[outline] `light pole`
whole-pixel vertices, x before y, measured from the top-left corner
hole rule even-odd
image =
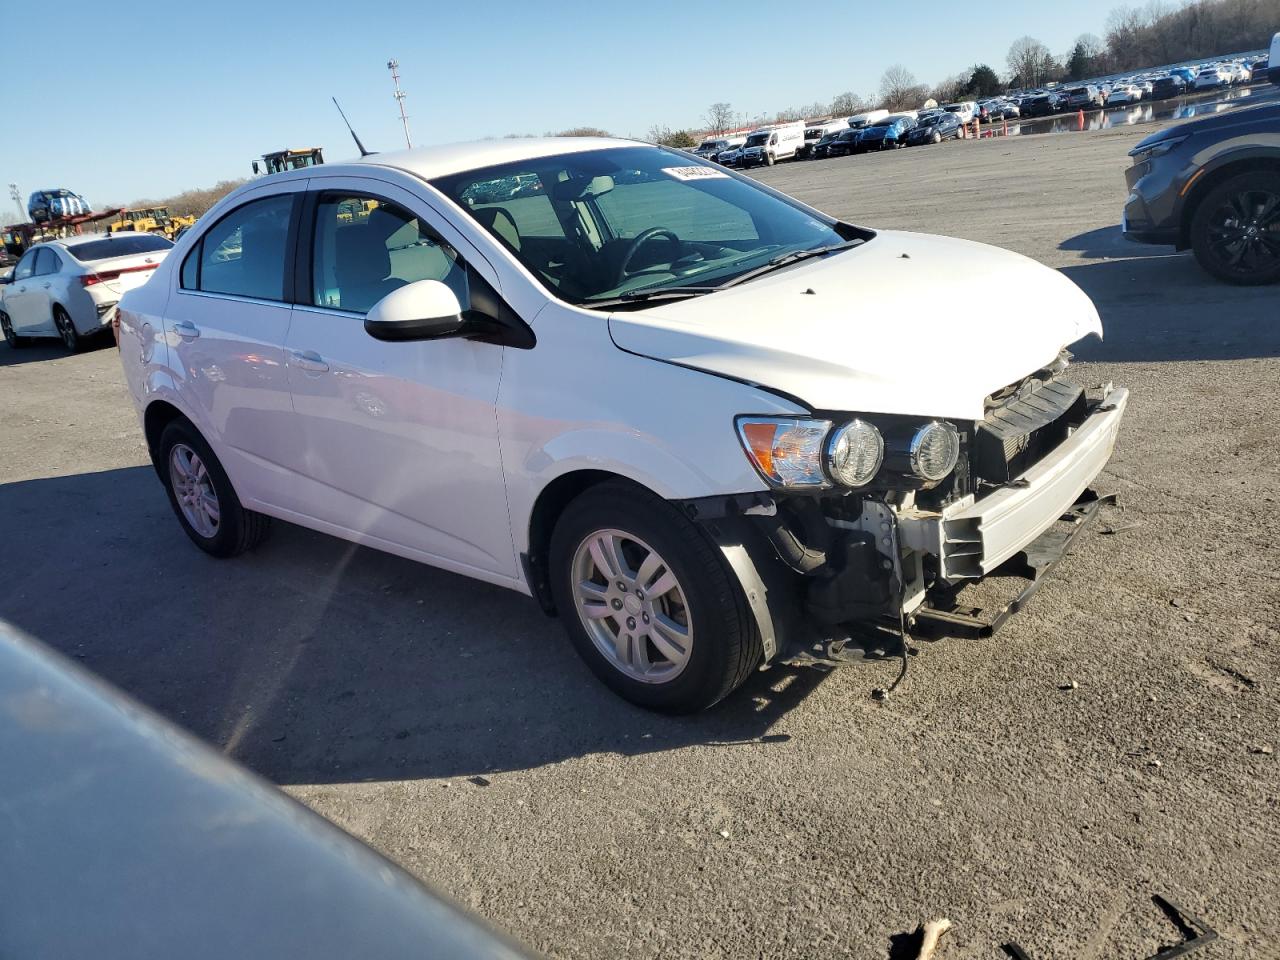
[[[407,148],[412,148],[407,115],[406,116],[404,101],[406,94],[400,89],[398,72],[399,64],[397,60],[392,59],[386,64],[393,78],[394,90],[394,96],[397,101],[404,132]]]
[[[27,220],[27,213],[22,203],[21,193],[15,183],[8,184],[11,197],[19,209],[20,217],[21,222]]]

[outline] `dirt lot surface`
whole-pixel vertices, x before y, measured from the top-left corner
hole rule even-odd
[[[258,553],[230,563],[208,559],[185,541],[149,466],[112,348],[69,357],[55,347],[0,353],[0,615],[70,655],[201,736],[532,947],[560,957],[891,957],[894,937],[939,914],[956,921],[939,959],[1000,957],[998,944],[1017,939],[1035,960],[1144,957],[1178,937],[1149,900],[1158,891],[1203,917],[1224,936],[1205,959],[1280,955],[1280,583],[1280,455],[1280,291],[1226,288],[1208,279],[1187,256],[1125,243],[1118,235],[1126,152],[1147,128],[942,146],[773,168],[759,177],[830,212],[874,226],[953,234],[1014,249],[1062,270],[1094,297],[1108,327],[1106,344],[1081,345],[1079,377],[1125,384],[1134,392],[1117,453],[1100,486],[1120,496],[1027,610],[989,642],[949,640],[923,647],[902,687],[883,705],[867,694],[893,677],[891,663],[834,672],[771,669],[709,715],[669,720],[631,708],[602,689],[531,600],[283,525]],[[899,314],[946,308],[946,298],[976,298],[1036,321],[1037,303],[1008,304],[998,287],[903,291]]]

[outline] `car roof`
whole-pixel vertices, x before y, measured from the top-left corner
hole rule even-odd
[[[272,175],[282,181],[289,179],[305,179],[313,176],[357,173],[360,166],[379,166],[402,170],[427,180],[502,164],[594,150],[633,147],[660,148],[641,141],[599,137],[550,137],[546,138],[520,138],[448,144],[377,153],[336,164],[326,164],[322,169],[307,167]]]

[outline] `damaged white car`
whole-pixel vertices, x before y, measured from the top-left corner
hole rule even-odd
[[[1068,345],[1102,330],[1092,302],[1063,275],[1012,253],[964,241],[872,230],[838,221],[777,192],[684,153],[622,140],[509,141],[407,151],[259,179],[228,196],[183,237],[151,282],[120,302],[121,356],[157,471],[185,533],[206,552],[226,557],[257,545],[275,517],[522,592],[561,617],[582,657],[620,695],[653,709],[696,710],[721,700],[762,664],[807,655],[832,656],[864,627],[938,624],[983,632],[994,625],[957,605],[956,590],[1010,563],[1042,571],[1063,549],[1057,520],[1088,515],[1089,486],[1110,457],[1128,395],[1119,387],[1085,391],[1067,377]],[[915,311],[903,290],[980,288],[988,277],[1005,290],[999,299]]]

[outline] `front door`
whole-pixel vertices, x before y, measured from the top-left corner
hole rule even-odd
[[[55,256],[46,247],[36,246],[29,250],[15,267],[12,281],[5,290],[4,307],[16,336],[29,336],[54,333],[49,292],[51,281],[46,273],[49,267],[57,267]]]
[[[267,187],[221,217],[204,234],[184,260],[166,312],[166,328],[187,409],[219,457],[246,506],[290,507],[293,486],[287,464],[298,459],[300,443],[293,418],[283,349],[291,318],[294,205],[304,197],[305,180]]]
[[[391,183],[369,179],[313,177],[314,214],[303,221],[315,225],[309,254],[305,241],[299,248],[310,263],[310,291],[300,290],[285,349],[289,381],[304,451],[300,469],[312,482],[300,484],[306,514],[339,528],[342,535],[464,572],[515,578],[516,574],[494,412],[504,352],[500,346],[459,339],[385,343],[366,334],[364,315],[383,296],[404,284],[424,279],[442,280],[455,291],[464,310],[468,308],[468,269],[478,269],[496,287],[497,277],[477,253],[420,199]]]

